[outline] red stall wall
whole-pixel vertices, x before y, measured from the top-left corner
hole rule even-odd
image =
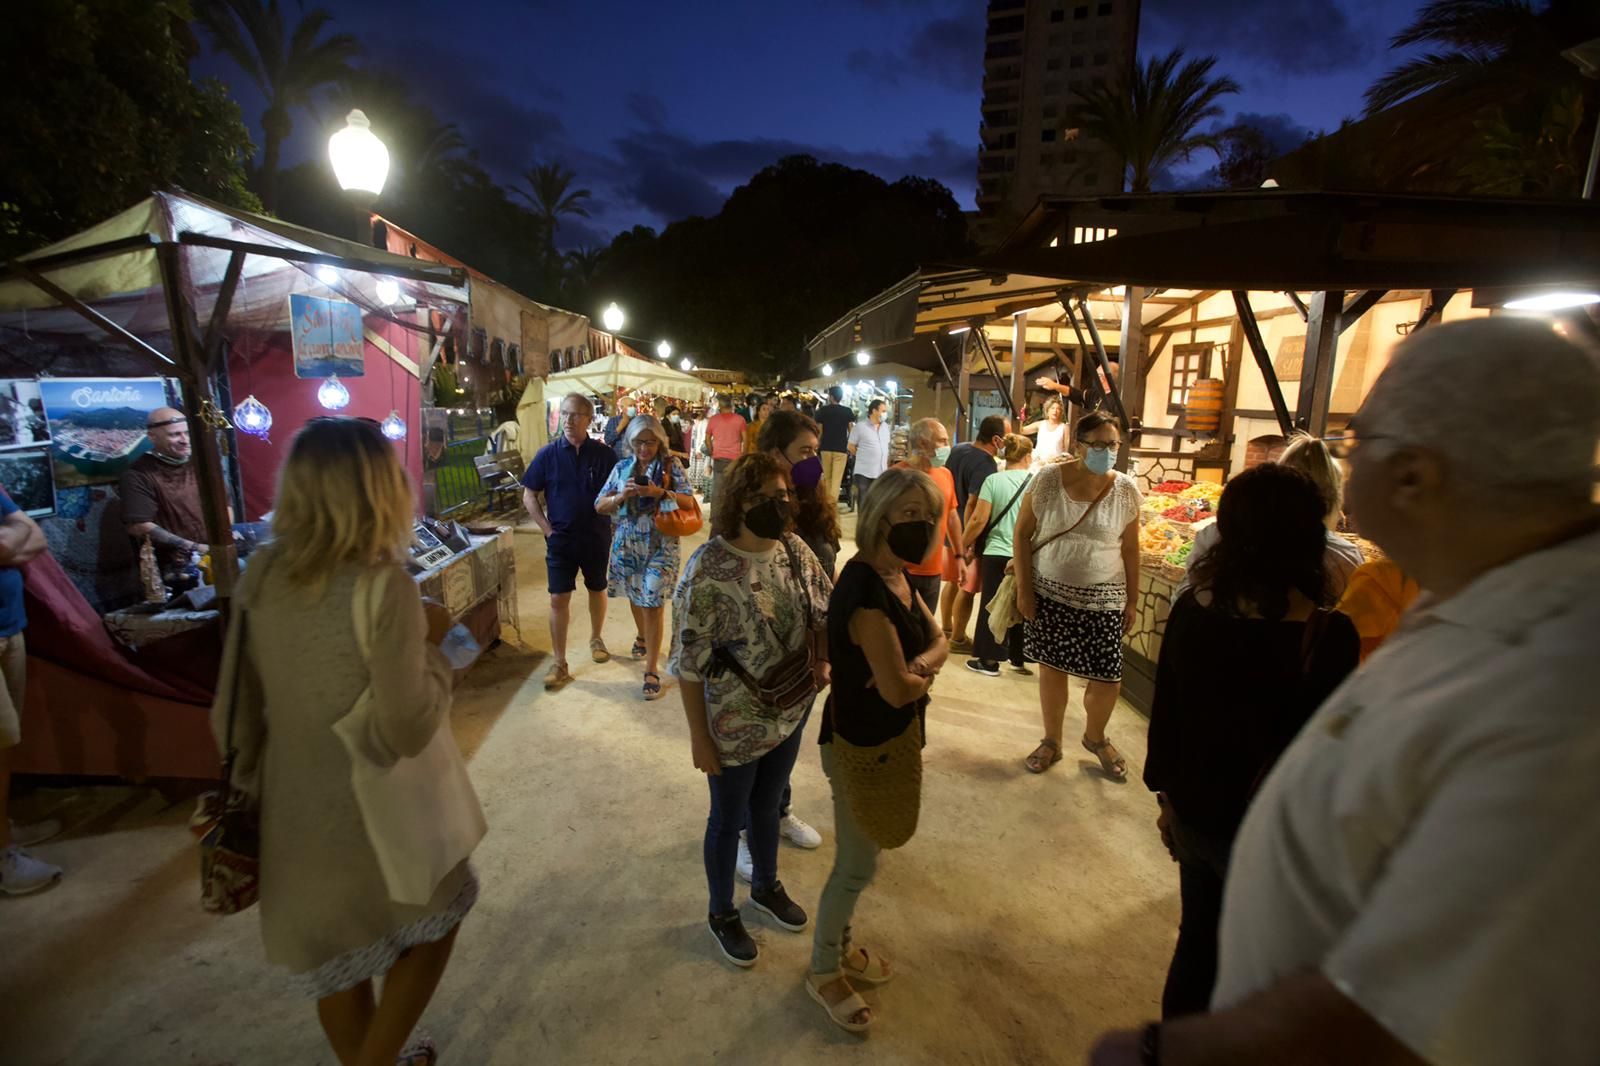
[[[338,412],[323,409],[315,396],[322,380],[296,378],[288,332],[237,337],[230,352],[229,369],[234,404],[252,394],[272,412],[273,426],[267,441],[239,432],[239,458],[246,514],[237,518],[254,522],[272,508],[279,468],[296,431],[311,418],[324,415],[366,417],[381,421],[394,409],[407,424],[408,436],[394,444],[421,501],[420,382],[369,341],[365,343],[365,377],[340,379],[350,393],[350,405]],[[395,324],[375,318],[367,318],[366,329],[384,338],[394,349],[416,362],[424,356],[425,339]]]

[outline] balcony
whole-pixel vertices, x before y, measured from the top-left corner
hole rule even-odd
[[[988,7],[988,14],[992,17],[998,14],[1026,10],[1026,0],[990,0]]]
[[[1018,112],[1014,110],[985,110],[982,114],[983,125],[991,130],[997,130],[1016,129],[1018,122]]]
[[[1000,58],[1020,57],[1023,49],[1023,41],[1019,38],[992,42],[987,46],[984,56],[985,60]]]
[[[1021,93],[1019,85],[1009,85],[992,87],[986,83],[983,98],[983,105],[987,108],[993,108],[1016,103],[1020,100]]]

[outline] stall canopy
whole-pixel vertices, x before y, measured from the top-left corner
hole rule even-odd
[[[619,390],[642,391],[690,402],[702,400],[708,388],[700,379],[658,363],[618,353],[606,356],[584,365],[549,375],[545,384],[545,395],[551,397],[574,391],[605,397],[615,396]]]

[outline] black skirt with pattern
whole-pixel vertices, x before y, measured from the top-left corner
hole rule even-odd
[[[1042,589],[1035,589],[1035,621],[1025,623],[1024,648],[1027,657],[1053,669],[1086,679],[1105,682],[1120,682],[1122,676],[1124,584],[1118,582],[1089,589],[1070,589],[1067,598],[1079,603],[1094,603],[1100,610],[1071,605]]]

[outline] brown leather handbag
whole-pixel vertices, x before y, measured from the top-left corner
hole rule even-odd
[[[672,510],[664,510],[658,505],[654,518],[654,523],[658,531],[666,536],[683,537],[695,534],[703,527],[703,515],[698,501],[691,492],[687,494],[691,502],[690,506],[686,508],[679,504]],[[662,487],[671,492],[671,471],[676,468],[676,461],[663,465],[662,476]]]

